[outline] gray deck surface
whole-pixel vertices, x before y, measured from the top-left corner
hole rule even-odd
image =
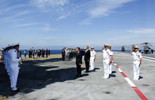
[[[97,59],[95,65],[96,71],[85,73],[85,68],[86,67],[82,68],[82,77],[78,78],[75,78],[76,72],[75,59],[73,59],[67,62],[68,61],[61,61],[61,58],[48,59],[44,60],[28,61],[23,62],[23,65],[22,65],[20,70],[18,82],[18,86],[21,90],[28,87],[41,82],[45,80],[47,80],[49,81],[47,81],[42,84],[34,86],[12,96],[10,96],[3,100],[140,100],[140,98],[127,82],[122,75],[116,68],[113,64],[113,75],[108,79],[102,79],[104,72],[103,68],[102,53],[98,51],[97,55]],[[150,100],[155,100],[155,79],[154,75],[155,71],[155,56],[154,54],[144,55],[144,57],[140,71],[140,73],[141,79],[137,81],[133,80],[133,70],[132,63],[133,59],[131,55],[129,53],[115,52],[114,53],[114,60],[116,63],[128,77],[146,97]],[[8,95],[12,93],[10,90],[11,90],[10,86],[9,79],[6,74],[3,63],[0,63],[0,97],[2,97]],[[142,86],[142,84],[147,84],[150,86]],[[106,94],[106,92],[110,92],[110,94]],[[54,78],[51,80],[47,79]],[[83,65],[84,67],[84,63],[83,61]],[[147,57],[152,57],[150,58]]]

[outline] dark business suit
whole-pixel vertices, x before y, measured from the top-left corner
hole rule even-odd
[[[90,50],[86,50],[84,58],[86,67],[86,72],[90,71],[89,70],[89,66],[90,56]],[[89,61],[88,62],[88,60],[89,60]]]
[[[46,58],[48,58],[48,50],[46,50]]]
[[[64,62],[65,58],[65,50],[63,48],[62,53],[62,59]]]
[[[77,51],[76,60],[77,72],[77,77],[80,77],[81,75],[81,65],[78,64],[82,64],[82,55],[80,51],[78,53]]]
[[[45,50],[42,50],[42,56],[43,58],[45,54]]]

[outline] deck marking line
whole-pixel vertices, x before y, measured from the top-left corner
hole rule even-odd
[[[134,90],[137,94],[142,100],[148,100],[145,96],[134,84],[124,73],[116,64],[116,67],[118,70],[122,75],[128,83]],[[115,64],[115,62],[112,63]],[[121,71],[122,71],[122,72],[121,73]]]

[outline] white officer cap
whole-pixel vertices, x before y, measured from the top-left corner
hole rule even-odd
[[[105,43],[104,47],[108,47],[110,45],[106,44]]]
[[[14,45],[15,44],[10,45],[13,47]]]
[[[9,48],[11,46],[9,45],[5,48]]]
[[[139,49],[139,47],[137,46],[133,47],[136,49]]]
[[[19,43],[15,44],[13,45],[15,46],[19,46]]]
[[[93,45],[92,47],[91,45],[91,50],[93,48],[94,49]]]

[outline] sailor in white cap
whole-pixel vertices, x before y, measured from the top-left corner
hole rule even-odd
[[[4,50],[4,61],[3,61],[5,65],[5,68],[8,75],[7,61],[7,48],[8,48],[7,46]]]
[[[94,47],[91,47],[90,56],[90,70],[94,70],[95,67],[94,67],[96,56],[96,52],[94,51]]]
[[[21,57],[17,57],[17,51],[19,48],[19,44],[15,44],[14,47],[14,48],[11,53],[11,61],[10,65],[11,73],[11,87],[13,92],[19,92],[19,88],[18,90],[16,86],[17,85],[17,81],[19,72],[19,67],[18,69],[19,63],[19,62],[21,59]]]
[[[110,51],[110,56],[113,61],[113,51],[111,50],[111,46],[108,47]],[[109,66],[109,74],[112,74],[112,62]]]
[[[5,48],[7,48],[5,54],[5,67],[8,75],[10,76],[10,72],[9,67],[10,66],[9,63],[10,65],[9,60],[9,53],[10,45],[9,45]]]
[[[14,44],[13,44],[11,45],[10,46],[8,52],[8,65],[9,77],[11,74],[11,70],[10,66],[11,62],[11,53],[13,50],[13,48]],[[10,79],[11,81],[11,76]]]
[[[133,61],[134,59],[133,64],[133,68],[134,76],[133,80],[139,80],[140,67],[142,60],[142,55],[139,51],[139,47],[138,46],[134,46],[131,51],[131,53],[133,56]]]
[[[111,65],[112,61],[112,55],[109,49],[107,44],[103,46],[102,49],[103,55],[103,59],[104,73],[104,77],[102,78],[108,79],[109,77],[109,66]]]

